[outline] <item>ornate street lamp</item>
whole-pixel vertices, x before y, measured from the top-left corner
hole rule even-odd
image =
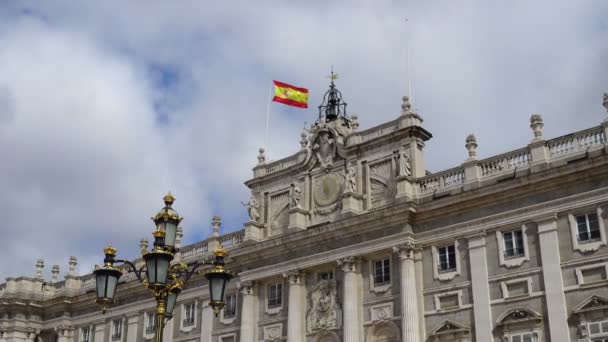
[[[161,342],[165,323],[172,318],[177,298],[184,285],[197,270],[201,266],[209,262],[197,262],[189,264],[181,263],[171,264],[177,251],[175,244],[175,239],[178,225],[182,219],[172,207],[175,199],[170,193],[163,197],[166,206],[153,218],[157,228],[153,231],[154,243],[152,250],[143,254],[144,265],[137,267],[133,262],[116,258],[117,249],[109,245],[104,249],[105,259],[102,267],[96,266],[94,272],[96,279],[97,302],[105,313],[108,307],[115,303],[114,298],[120,277],[124,271],[135,274],[138,280],[144,284],[152,293],[157,302],[156,311],[155,342]],[[217,315],[224,305],[224,294],[227,283],[232,279],[233,275],[224,268],[224,260],[227,254],[221,246],[214,252],[215,258],[209,271],[204,274],[209,282],[210,300],[209,304]]]

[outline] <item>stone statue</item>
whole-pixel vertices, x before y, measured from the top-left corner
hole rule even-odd
[[[345,180],[345,184],[344,188],[345,192],[349,192],[356,193],[356,171],[354,166],[349,166],[351,167],[348,167],[346,176]]]
[[[404,148],[400,151],[399,155],[398,166],[399,164],[398,175],[399,176],[411,176],[411,170],[410,159],[406,152],[405,148]]]
[[[313,146],[313,150],[317,158],[320,163],[322,168],[330,168],[334,161],[334,156],[336,152],[336,146],[335,141],[328,132],[322,132],[317,139]]]
[[[245,203],[241,202],[241,203],[248,211],[250,221],[254,222],[258,222],[258,221],[260,217],[258,209],[259,209],[259,205],[257,201],[254,196],[251,196],[251,197],[248,203]]]
[[[301,205],[302,191],[298,184],[293,187],[292,198],[291,197],[292,202],[292,207],[299,208],[301,209],[302,207]]]

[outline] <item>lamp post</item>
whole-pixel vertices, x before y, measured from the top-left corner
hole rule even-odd
[[[97,302],[105,313],[108,307],[115,303],[114,298],[120,276],[125,272],[134,273],[139,281],[150,290],[156,301],[155,342],[161,342],[165,323],[172,318],[177,298],[184,285],[197,270],[201,266],[210,263],[206,262],[197,262],[189,264],[181,263],[170,264],[178,250],[175,246],[177,228],[182,219],[172,207],[175,198],[170,193],[163,197],[165,207],[152,218],[157,228],[153,231],[154,243],[150,252],[142,251],[143,255],[144,265],[137,267],[133,262],[116,258],[116,249],[109,244],[104,250],[105,256],[103,266],[96,266],[94,272],[96,279]],[[214,252],[215,258],[205,276],[209,280],[210,304],[217,316],[224,305],[224,294],[226,285],[233,276],[224,266],[224,260],[227,254],[221,246]]]

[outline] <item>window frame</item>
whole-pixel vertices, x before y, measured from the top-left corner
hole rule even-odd
[[[180,331],[184,332],[188,332],[196,328],[197,324],[197,315],[198,305],[197,301],[189,301],[181,304],[181,312],[180,327]],[[190,311],[192,317],[187,317]],[[189,311],[188,309],[189,307],[193,308]]]
[[[382,254],[370,259],[368,264],[369,266],[369,279],[370,291],[376,293],[383,293],[387,291],[392,287],[393,277],[393,259],[392,254]],[[388,259],[388,273],[389,281],[381,283],[376,283],[376,262],[384,261]],[[384,265],[382,269],[385,269]]]
[[[220,313],[220,322],[223,324],[229,324],[233,323],[236,319],[238,314],[238,292],[234,292],[236,293],[226,293],[225,296],[225,305],[222,309]],[[226,316],[227,308],[229,307],[228,302],[228,298],[234,298],[234,311],[232,315],[230,316]]]
[[[449,281],[455,278],[456,276],[461,274],[461,263],[460,256],[459,243],[458,239],[451,241],[444,241],[443,243],[439,243],[432,246],[431,247],[433,262],[433,269],[434,279],[441,281]],[[439,249],[442,248],[454,245],[454,250],[455,268],[448,269],[444,270],[440,269],[440,254]]]
[[[143,331],[144,335],[144,337],[148,337],[154,335],[155,331],[156,313],[153,311],[149,311],[145,313],[145,318],[144,322],[145,322]],[[150,317],[154,317],[152,319],[153,324],[154,325],[150,326]]]
[[[437,265],[439,273],[454,272],[456,269],[456,246],[453,244],[449,244],[437,248],[438,252],[438,265]],[[443,267],[444,263],[441,258],[445,258],[445,262],[446,268]],[[450,255],[450,246],[453,250]]]
[[[530,260],[529,249],[528,237],[527,232],[528,229],[527,224],[523,224],[518,228],[509,228],[501,229],[496,231],[497,244],[498,248],[499,262],[500,266],[503,266],[507,268],[518,267],[522,265],[525,262]],[[506,241],[504,237],[506,233],[512,233],[517,231],[521,231],[522,236],[523,250],[523,255],[506,256]]]
[[[587,322],[586,325],[587,330],[589,339],[591,341],[596,341],[595,339],[601,338],[606,339],[608,339],[608,319],[603,320],[590,322]],[[591,329],[591,325],[596,325],[596,323],[599,327],[600,332],[598,333],[592,334]],[[603,324],[604,325],[606,325],[606,329],[604,330]]]
[[[88,326],[84,327],[80,327],[79,341],[82,342],[91,342],[91,326]],[[85,330],[87,332],[86,336],[86,340],[84,334]]]
[[[519,332],[515,333],[511,333],[507,335],[508,341],[509,342],[527,342],[523,339],[525,335],[529,335],[530,337],[530,341],[528,342],[537,342],[536,338],[535,333],[531,332]],[[520,340],[518,341],[514,341],[513,338],[515,337],[520,337]]]
[[[604,208],[603,210],[601,206],[596,206],[595,211],[591,210],[579,210],[568,214],[568,219],[570,227],[573,249],[582,253],[595,252],[601,247],[607,245],[606,232],[603,215]],[[595,239],[590,241],[580,241],[577,217],[585,215],[588,223],[588,214],[596,214],[598,219],[598,227],[600,236],[599,239]]]
[[[112,319],[111,332],[110,337],[110,341],[122,341],[123,319]]]
[[[284,306],[284,294],[285,288],[283,279],[276,279],[276,280],[266,283],[265,288],[265,312],[268,314],[273,315],[277,314],[281,312]],[[280,284],[281,290],[276,293],[280,293],[280,303],[278,304],[270,305],[270,292],[271,287],[275,287],[279,286]]]

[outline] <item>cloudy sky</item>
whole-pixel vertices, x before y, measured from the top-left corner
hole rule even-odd
[[[212,214],[222,215],[224,232],[240,229],[246,215],[239,202],[249,197],[243,182],[251,177],[258,147],[264,144],[265,119],[270,81],[274,79],[310,88],[310,110],[293,109],[273,103],[271,110],[269,157],[275,160],[298,150],[302,126],[315,120],[316,109],[328,84],[326,77],[332,65],[341,76],[337,83],[352,113],[359,114],[362,130],[398,116],[401,96],[407,93],[406,46],[411,45],[414,105],[435,137],[427,146],[427,167],[434,171],[456,166],[467,158],[463,140],[470,132],[478,136],[480,158],[526,145],[532,137],[528,119],[536,111],[545,118],[545,136],[553,137],[599,124],[607,115],[601,104],[601,94],[608,89],[608,2],[604,0],[420,1],[190,1],[3,1],[0,5],[0,203],[2,209],[0,278],[23,275],[32,276],[37,257],[45,259],[47,275],[53,263],[66,270],[69,255],[78,255],[80,273],[86,273],[102,258],[101,247],[113,241],[122,257],[136,257],[140,237],[149,236],[153,226],[149,217],[162,207],[161,197],[169,189],[177,196],[176,208],[184,217],[186,244],[208,236]]]

